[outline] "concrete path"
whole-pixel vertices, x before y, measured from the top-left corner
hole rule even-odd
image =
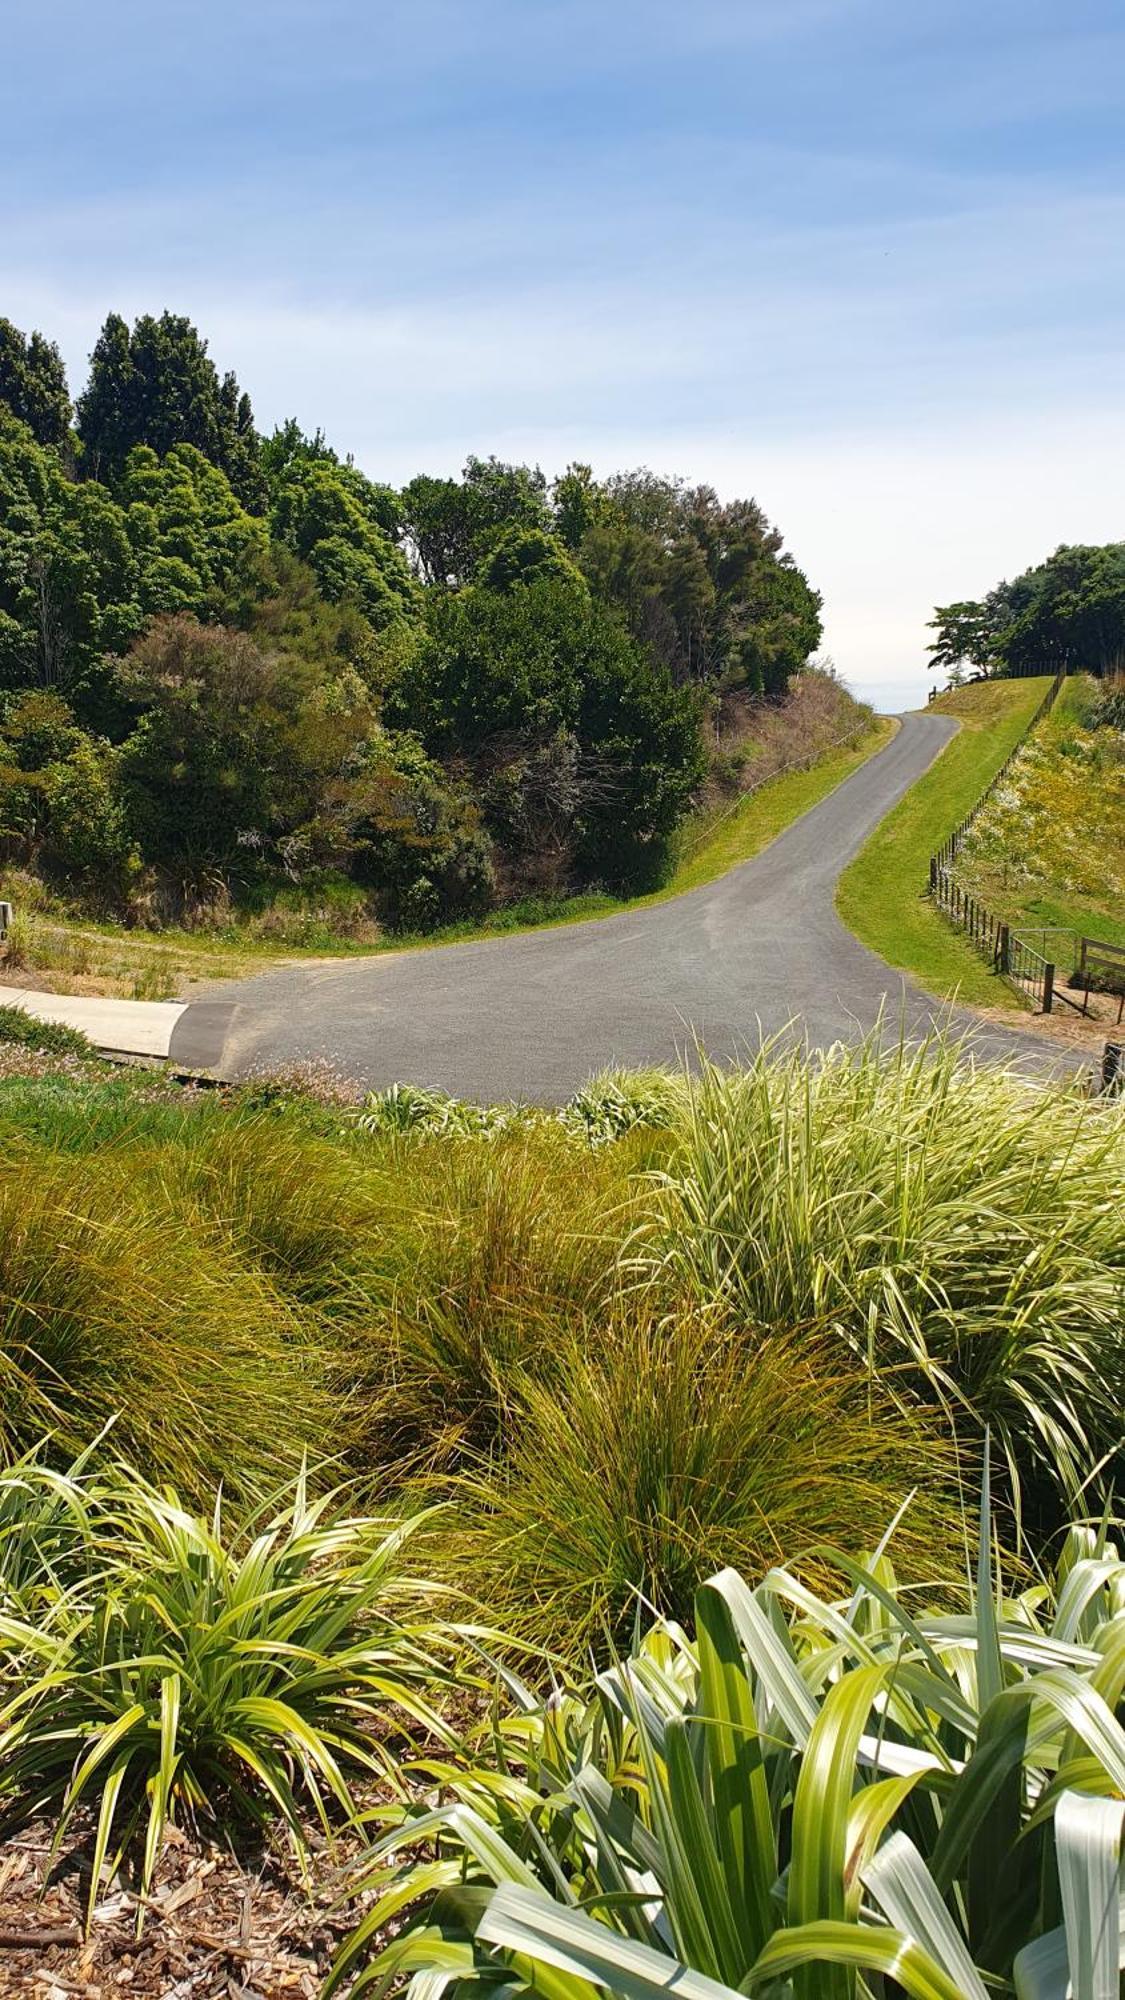
[[[0,1005],[18,1007],[38,1019],[62,1024],[81,1030],[99,1050],[155,1057],[167,1057],[176,1027],[188,1010],[184,1003],[160,1003],[94,996],[63,996],[0,986]]]
[[[289,968],[213,989],[221,1000],[190,1006],[171,1041],[174,1058],[190,1043],[197,1061],[231,1077],[300,1060],[323,1060],[342,1076],[374,1088],[404,1079],[470,1098],[559,1101],[603,1066],[672,1063],[698,1038],[717,1059],[734,1057],[788,1027],[822,1047],[872,1026],[882,1009],[919,1033],[944,1011],[854,939],[836,916],[833,893],[841,870],[892,805],[925,771],[957,727],[944,716],[910,714],[891,743],[753,859],[711,884],[665,903],[583,924],[461,945]],[[1015,1029],[988,1026],[975,1037],[981,1056],[1020,1061],[1033,1070],[1074,1070],[1075,1058]],[[959,1014],[958,1027],[976,1026],[975,1016]]]

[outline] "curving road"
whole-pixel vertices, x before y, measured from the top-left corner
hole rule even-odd
[[[943,1010],[850,935],[834,912],[834,890],[840,872],[895,801],[923,774],[956,728],[946,716],[908,714],[892,742],[759,854],[715,882],[662,904],[577,925],[432,949],[288,967],[210,990],[218,997],[189,1005],[173,1033],[171,1057],[234,1076],[299,1060],[324,1059],[340,1074],[373,1088],[406,1079],[470,1098],[560,1101],[603,1066],[672,1063],[697,1039],[722,1060],[788,1027],[817,1047],[854,1036],[886,1010],[917,1033]],[[980,1053],[1041,1068],[1067,1066],[1061,1053],[1018,1031],[990,1026],[976,1031]]]

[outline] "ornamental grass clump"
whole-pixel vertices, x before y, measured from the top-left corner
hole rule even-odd
[[[920,1400],[941,1405],[968,1436],[990,1423],[1016,1476],[1073,1494],[1104,1457],[1120,1452],[1125,1394],[1125,1106],[1088,1101],[1060,1086],[1040,1090],[1013,1073],[973,1064],[970,1049],[949,1038],[887,1048],[876,1034],[856,1047],[836,1047],[818,1060],[773,1046],[740,1071],[706,1065],[692,1086],[677,1148],[653,1184],[649,1212],[630,1252],[638,1278],[681,1290],[739,1335],[748,1352],[769,1329],[808,1329],[832,1334],[855,1363],[908,1407]]]
[[[727,1567],[702,1583],[690,1629],[659,1619],[592,1683],[557,1684],[548,1699],[506,1673],[507,1707],[458,1758],[427,1758],[416,1773],[428,1799],[388,1810],[389,1830],[362,1878],[377,1898],[339,1954],[324,1996],[405,1989],[416,2000],[440,1990],[584,2000],[599,1992],[639,1999],[887,2000],[904,1993],[916,2000],[1112,2000],[1125,1959],[1121,1868],[1124,1788],[1125,1564],[1105,1527],[1070,1532],[1052,1583],[1006,1586],[994,1563],[986,1470],[974,1579],[956,1597],[901,1587],[890,1559],[898,1535],[859,1563],[826,1550],[844,1585],[815,1592],[782,1560],[755,1585]]]
[[[355,1779],[377,1773],[386,1779],[414,1727],[439,1741],[444,1733],[429,1694],[449,1670],[450,1635],[435,1619],[435,1592],[405,1575],[405,1544],[422,1519],[389,1521],[350,1512],[341,1492],[311,1498],[304,1473],[258,1508],[232,1522],[218,1500],[209,1516],[197,1515],[120,1464],[89,1479],[80,1467],[71,1475],[63,1519],[50,1520],[56,1548],[42,1556],[42,1580],[61,1560],[71,1577],[47,1621],[30,1618],[36,1585],[25,1576],[0,1624],[0,1821],[46,1812],[54,1818],[56,1853],[80,1811],[95,1821],[89,1908],[92,1915],[104,1864],[137,1850],[141,1916],[166,1826],[178,1819],[226,1830],[282,1828],[303,1865],[311,1828],[356,1821]],[[0,1537],[9,1493],[29,1487],[28,1471],[18,1469],[0,1478]]]
[[[385,1141],[369,1167],[382,1205],[381,1232],[358,1252],[347,1331],[339,1336],[340,1373],[355,1386],[354,1439],[362,1462],[388,1467],[449,1468],[466,1453],[504,1447],[513,1383],[524,1373],[549,1380],[575,1331],[596,1321],[619,1288],[619,1247],[638,1216],[638,1152],[646,1134],[593,1154],[552,1124],[513,1131],[491,1141],[423,1135]]]
[[[127,1148],[90,1158],[13,1145],[0,1164],[0,1454],[16,1455],[51,1432],[60,1451],[76,1452],[113,1419],[119,1448],[190,1495],[202,1495],[222,1479],[231,1491],[273,1483],[287,1463],[295,1471],[306,1446],[324,1436],[330,1419],[326,1386],[312,1328],[261,1272],[240,1257],[219,1228],[176,1207],[158,1175],[140,1173]]]
[[[916,1573],[932,1576],[957,1568],[957,1467],[947,1430],[923,1411],[906,1416],[827,1340],[774,1335],[749,1352],[701,1315],[645,1320],[635,1309],[575,1333],[550,1370],[508,1378],[504,1448],[467,1465],[450,1489],[450,1505],[438,1525],[438,1542],[448,1573],[480,1595],[491,1621],[522,1639],[576,1659],[622,1644],[644,1608],[689,1620],[696,1589],[718,1559],[758,1577],[784,1554],[808,1576],[827,1575],[820,1551],[829,1542],[856,1554],[909,1488],[915,1499],[899,1531],[902,1551]]]

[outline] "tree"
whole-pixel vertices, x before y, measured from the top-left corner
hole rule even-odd
[[[478,582],[485,588],[504,592],[532,582],[552,579],[568,583],[585,593],[585,580],[559,540],[539,529],[514,526],[504,533],[483,561],[478,572]]]
[[[783,695],[791,678],[801,670],[822,641],[821,596],[812,589],[802,571],[785,555],[779,559],[770,555],[752,566],[737,596],[726,603],[727,632],[726,681],[772,698]]]
[[[703,761],[696,701],[638,648],[621,623],[574,584],[549,578],[503,593],[477,588],[432,604],[428,631],[387,698],[390,719],[417,730],[430,752],[467,758],[474,771],[489,823],[511,840],[515,821],[511,792],[529,779],[529,761],[539,759],[541,776],[557,782],[559,746],[573,740],[576,784],[573,803],[572,856],[584,878],[624,884],[652,880],[666,863],[668,842],[701,775]]]
[[[176,870],[183,879],[198,883],[214,873],[255,873],[263,859],[275,858],[276,844],[316,813],[325,767],[337,766],[370,728],[370,715],[319,716],[320,728],[306,727],[317,679],[297,661],[264,652],[247,635],[203,624],[183,613],[155,619],[119,670],[123,688],[139,716],[121,751],[121,778],[131,820],[146,859]],[[325,759],[324,735],[332,746]]]
[[[27,337],[7,319],[0,316],[0,399],[17,419],[26,424],[39,444],[63,450],[67,443],[72,412],[64,365],[57,345],[35,330]]]
[[[53,691],[28,691],[9,698],[0,710],[0,837],[21,840],[27,858],[72,880],[77,879],[100,900],[114,900],[137,865],[117,778],[116,759],[109,745],[81,728],[69,706]]]
[[[572,554],[578,551],[586,538],[598,523],[610,517],[613,510],[603,487],[595,480],[590,465],[573,461],[551,487],[551,501],[555,532]]]
[[[191,445],[225,473],[243,506],[258,512],[265,506],[266,490],[251,406],[232,373],[220,379],[207,351],[207,344],[188,318],[165,311],[159,318],[144,314],[131,330],[118,314],[108,315],[92,354],[89,381],[77,404],[79,434],[84,450],[84,467],[93,476],[112,485],[122,476],[130,451],[139,444],[149,447],[162,457],[178,445]]]
[[[376,631],[417,611],[417,589],[404,556],[382,522],[387,519],[397,520],[397,502],[388,489],[379,488],[351,468],[322,459],[297,458],[277,489],[269,517],[272,533],[312,568],[327,600],[356,603]]]
[[[0,410],[0,686],[62,688],[81,708],[82,690],[105,652],[124,648],[140,628],[144,615],[138,592],[138,569],[124,512],[104,489],[91,482],[77,485],[65,476],[57,453],[37,444],[29,428]]]
[[[218,615],[249,587],[252,594],[261,594],[267,586],[270,548],[266,524],[243,508],[225,474],[193,445],[177,445],[161,460],[150,446],[135,446],[126,460],[118,489],[137,562],[139,596],[146,614],[188,611]]]
[[[545,478],[540,469],[509,464],[494,458],[468,457],[461,481],[419,475],[404,488],[400,497],[403,532],[425,583],[431,586],[463,587],[471,582],[484,559],[508,530],[519,528],[547,533],[551,525]]]
[[[260,463],[272,493],[283,483],[295,466],[308,461],[325,461],[334,464],[339,463],[336,452],[328,445],[320,428],[310,437],[304,434],[296,418],[289,418],[260,443]]]
[[[376,890],[381,917],[392,929],[424,932],[455,919],[483,914],[496,898],[490,843],[476,804],[465,787],[453,784],[437,762],[428,757],[418,739],[409,733],[380,732],[371,739],[366,755],[341,788],[342,809],[347,819],[351,862],[355,875]]]
[[[929,649],[933,666],[954,670],[964,661],[991,673],[1048,671],[1059,668],[1081,668],[1098,675],[1114,671],[1125,658],[1125,542],[1102,545],[1063,545],[1045,562],[994,588],[982,602],[963,601],[937,608],[930,626],[938,635]]]
[[[1016,580],[1027,599],[1001,637],[1002,654],[1009,667],[1018,670],[1044,670],[1057,667],[1083,669],[1099,675],[1114,671],[1125,661],[1125,542],[1098,546],[1061,546],[1047,562]]]
[[[983,603],[966,600],[935,608],[935,615],[927,626],[938,634],[928,649],[931,668],[955,674],[960,672],[966,662],[978,669],[987,668],[996,658],[996,632],[987,606]]]
[[[613,476],[601,491],[602,501],[578,551],[581,566],[597,596],[619,606],[634,636],[648,647],[676,679],[779,695],[821,643],[820,599],[782,548],[781,538],[753,499],[722,504],[711,487],[693,488],[643,469]]]

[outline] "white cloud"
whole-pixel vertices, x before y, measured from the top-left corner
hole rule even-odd
[[[219,207],[208,197],[83,200],[7,219],[3,311],[60,339],[76,383],[104,312],[187,309],[207,334],[218,366],[236,368],[265,426],[293,413],[384,479],[457,468],[469,450],[539,460],[552,473],[577,456],[603,470],[643,462],[759,498],[826,599],[826,646],[852,683],[896,703],[925,698],[925,622],[934,603],[980,592],[1066,541],[1104,540],[1124,535],[1125,379],[1118,335],[1125,294],[1125,200],[1098,191],[1041,198],[1034,187],[923,173],[911,181],[919,209],[911,218],[789,222],[752,211],[709,217],[675,201],[640,203],[637,187],[606,182],[604,201],[465,197],[425,216],[316,191],[295,216],[262,183],[231,182]],[[838,175],[869,191],[876,164],[840,155]],[[780,181],[786,160],[777,149],[758,154]]]

